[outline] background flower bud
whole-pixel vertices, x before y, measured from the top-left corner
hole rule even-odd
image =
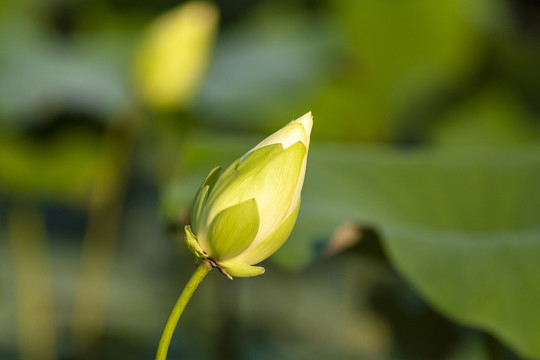
[[[219,14],[216,6],[210,2],[200,1],[191,1],[176,7],[155,20],[150,26],[140,44],[134,64],[134,78],[141,100],[150,107],[156,110],[173,110],[184,107],[191,100],[198,90],[207,65],[217,31]]]
[[[300,197],[305,175],[312,121],[311,112],[293,121],[264,140],[236,161],[221,174],[221,168],[213,169],[198,191],[192,208],[191,225],[185,228],[186,245],[197,257],[210,258],[226,272],[233,276],[244,277],[261,275],[265,268],[252,266],[270,256],[283,244],[290,234],[296,221],[300,204]]]

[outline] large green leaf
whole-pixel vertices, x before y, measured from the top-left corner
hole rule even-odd
[[[380,232],[392,261],[401,272],[429,301],[454,320],[492,333],[528,357],[540,357],[540,280],[540,188],[540,147],[536,145],[498,149],[490,147],[404,151],[381,148],[319,143],[313,142],[311,147],[302,205],[296,226],[289,240],[271,259],[286,267],[300,267],[314,259],[317,245],[325,243],[339,224],[350,221],[375,226]],[[215,158],[200,174],[196,171],[189,175],[203,178],[208,169],[239,154],[232,154],[243,142],[210,137],[198,137],[196,141],[188,142],[186,152],[195,158],[200,153],[206,159]],[[191,169],[201,168],[201,162],[192,162]],[[216,157],[208,156],[213,151]]]
[[[516,148],[512,150],[496,150],[480,149],[414,152],[407,154],[381,150],[325,148],[318,146],[313,150],[304,197],[304,214],[299,217],[304,230],[321,218],[320,211],[326,211],[327,216],[373,224],[381,231],[387,249],[395,265],[418,289],[429,300],[447,315],[465,324],[485,329],[500,337],[527,356],[540,357],[540,280],[540,188],[540,147]]]

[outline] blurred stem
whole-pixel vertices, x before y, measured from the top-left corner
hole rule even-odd
[[[206,260],[202,260],[201,262],[185,287],[172,310],[164,329],[160,340],[156,356],[156,360],[165,360],[166,358],[171,339],[179,319],[192,295],[205,276],[212,270],[212,266],[210,262]]]
[[[52,360],[56,358],[55,343],[54,308],[53,301],[50,263],[43,220],[42,216],[37,210],[30,207],[15,206],[9,211],[8,222],[8,230],[12,251],[15,281],[17,336],[19,351],[19,359],[24,360],[40,359],[47,360]]]
[[[122,205],[125,193],[125,184],[128,177],[130,159],[134,141],[135,129],[132,121],[124,121],[123,124],[111,127],[104,140],[102,166],[101,171],[92,190],[89,207],[89,219],[81,253],[80,273],[75,296],[73,310],[71,318],[75,340],[81,345],[85,346],[98,340],[102,337],[107,292],[112,264],[114,257],[122,211]]]

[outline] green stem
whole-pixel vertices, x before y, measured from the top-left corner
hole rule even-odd
[[[107,304],[107,294],[117,245],[123,210],[123,202],[125,194],[125,185],[129,177],[132,154],[137,132],[137,124],[129,121],[122,122],[117,120],[131,119],[138,120],[136,115],[127,110],[117,114],[113,121],[120,124],[108,128],[103,140],[102,151],[98,172],[109,176],[97,176],[89,194],[88,215],[88,221],[81,251],[79,274],[71,312],[71,322],[73,339],[76,347],[82,349],[102,345],[105,319],[105,311]]]
[[[165,360],[167,355],[168,350],[171,339],[179,319],[182,313],[195,290],[204,278],[212,269],[211,261],[203,260],[201,262],[185,287],[177,301],[168,319],[162,334],[159,344],[156,356],[156,360]]]
[[[57,357],[55,345],[54,299],[52,289],[52,272],[46,235],[46,231],[43,216],[38,210],[30,206],[15,204],[8,212],[8,235],[11,241],[15,281],[16,310],[15,314],[17,337],[19,348],[19,359],[26,360],[41,359],[52,360]]]

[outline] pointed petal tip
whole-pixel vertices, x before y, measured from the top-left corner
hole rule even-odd
[[[294,121],[295,122],[301,123],[305,130],[306,134],[306,135],[309,139],[313,123],[313,117],[311,113],[311,111],[310,111],[299,118]]]

